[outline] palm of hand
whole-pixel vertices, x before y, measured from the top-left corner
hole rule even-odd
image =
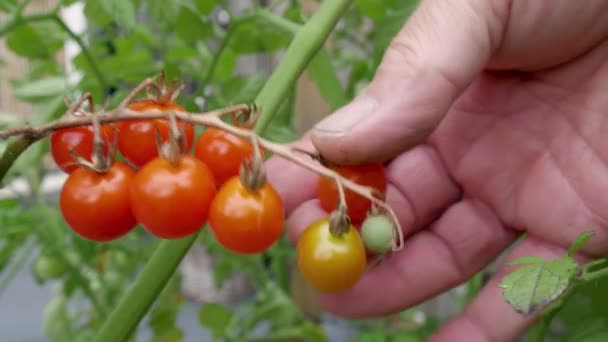
[[[485,75],[472,85],[453,107],[442,124],[430,140],[430,144],[435,146],[449,173],[461,188],[464,196],[481,201],[493,212],[504,226],[514,229],[527,231],[532,237],[566,248],[583,230],[594,230],[597,236],[585,247],[588,253],[597,254],[608,251],[607,221],[608,217],[608,145],[604,142],[603,131],[607,128],[603,110],[608,102],[603,90],[608,83],[608,69],[599,59],[601,50],[583,60],[554,72],[532,75]]]

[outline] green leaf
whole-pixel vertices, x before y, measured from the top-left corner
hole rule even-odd
[[[150,14],[154,22],[160,26],[163,30],[167,31],[173,27],[176,24],[181,5],[179,1],[153,0],[147,0],[147,2]]]
[[[11,13],[13,13],[18,8],[17,3],[18,5],[18,0],[3,0],[1,1],[0,2],[0,12]]]
[[[383,19],[385,15],[385,5],[383,4],[384,0],[355,0],[355,5],[358,10],[363,14],[368,17],[376,21],[379,21]]]
[[[217,0],[194,0],[197,9],[201,14],[206,15],[210,14],[212,10],[213,10],[217,3]]]
[[[14,53],[23,57],[44,59],[53,57],[52,54],[58,51],[62,46],[62,42],[57,35],[57,30],[55,26],[51,27],[48,23],[38,23],[34,24],[24,24],[11,31],[6,38],[6,44]]]
[[[528,264],[541,264],[545,262],[545,259],[535,256],[525,256],[516,259],[508,263],[509,266],[521,265]]]
[[[225,81],[229,79],[232,75],[236,66],[238,55],[231,49],[226,48],[223,52],[216,66],[214,75],[214,79],[221,81]]]
[[[262,74],[256,73],[257,74],[235,76],[222,87],[222,96],[229,103],[235,104],[240,103],[250,103],[254,101],[255,96],[263,86],[265,79]]]
[[[608,293],[606,290],[608,287],[608,278],[600,278],[595,280],[582,283],[578,285],[568,299],[560,309],[555,319],[564,327],[567,341],[578,341],[579,336],[588,334],[595,326],[604,327],[608,326]]]
[[[281,30],[277,30],[274,26],[257,18],[241,21],[233,27],[234,31],[232,39],[230,41],[229,46],[238,53],[245,54],[260,52],[272,52],[278,50],[287,46],[291,40],[291,35]]]
[[[568,256],[572,257],[585,243],[595,235],[595,232],[591,231],[587,231],[589,232],[584,232],[578,236],[571,246],[568,251]]]
[[[99,0],[100,5],[110,17],[117,23],[122,26],[129,31],[136,26],[135,9],[132,1],[118,0]]]
[[[199,314],[199,321],[201,325],[207,328],[216,336],[222,336],[224,335],[231,320],[234,314],[231,310],[226,307],[219,304],[213,303],[207,303],[202,305]]]
[[[311,324],[307,324],[300,328],[300,333],[302,340],[310,342],[324,342],[329,341],[328,336],[324,333],[323,329],[318,326]]]
[[[524,266],[512,272],[504,277],[499,285],[503,289],[503,295],[506,301],[518,312],[526,316],[539,312],[559,298],[570,286],[578,266],[575,260],[569,257],[565,257],[549,261],[541,261],[536,258],[525,257],[524,260],[516,260],[511,264],[524,265]]]
[[[75,335],[71,328],[70,317],[67,300],[64,296],[58,295],[49,302],[44,309],[43,316],[43,327],[44,335],[52,341],[74,341]]]
[[[388,12],[382,21],[376,22],[375,29],[372,33],[370,38],[373,40],[374,52],[373,58],[374,62],[374,65],[378,65],[385,51],[393,37],[399,32],[417,5],[420,0],[408,0],[406,4],[402,4],[399,10]]]
[[[178,18],[174,29],[177,35],[186,42],[190,43],[205,39],[213,33],[213,28],[211,23],[206,18],[202,16],[194,9],[188,6],[182,6],[179,12]]]
[[[27,101],[34,101],[41,98],[55,97],[64,95],[67,88],[65,78],[61,77],[50,77],[33,81],[26,81],[14,88],[14,95],[18,98]]]
[[[320,93],[330,106],[332,111],[346,104],[347,100],[346,95],[341,84],[331,60],[330,56],[325,49],[319,50],[319,52],[311,62],[309,66],[309,75],[316,85],[320,92]]]
[[[155,333],[152,342],[182,342],[184,339],[184,332],[179,328],[175,326],[170,327],[157,333]]]
[[[569,342],[604,342],[608,340],[608,319],[601,317],[595,317],[595,319],[588,320],[582,321],[577,330],[566,335],[564,341]]]

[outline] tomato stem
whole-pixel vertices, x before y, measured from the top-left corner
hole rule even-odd
[[[348,232],[351,226],[350,220],[346,212],[346,204],[340,203],[335,211],[330,215],[329,224],[329,229],[331,234],[337,237],[339,237],[344,234]]]
[[[248,160],[244,160],[242,164],[239,176],[243,185],[252,191],[256,191],[263,187],[266,182],[266,174],[261,156],[257,135],[253,134],[250,137],[253,148],[252,158]]]
[[[175,116],[175,112],[171,111],[168,115],[170,123],[168,141],[164,143],[161,136],[160,130],[156,127],[156,141],[159,155],[166,160],[173,166],[177,166],[183,154],[183,150],[187,143],[185,138],[185,134],[182,128],[179,128],[177,124],[177,120]]]
[[[159,86],[154,80],[154,78],[148,78],[138,85],[120,104],[117,108],[118,109],[114,112],[114,116],[119,114],[128,107],[141,92],[145,90],[149,97],[150,96],[149,91],[151,88],[157,91],[158,94],[161,91]]]

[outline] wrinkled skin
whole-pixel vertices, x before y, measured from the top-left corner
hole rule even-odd
[[[571,242],[583,231],[594,230],[597,235],[583,247],[579,260],[608,253],[608,144],[606,140],[608,101],[608,41],[608,1],[589,1],[583,6],[571,1],[424,0],[389,49],[368,91],[317,125],[297,145],[317,148],[329,160],[340,163],[361,163],[390,160],[388,202],[396,211],[406,235],[405,247],[382,265],[367,273],[355,288],[342,294],[319,296],[325,309],[346,318],[370,317],[398,312],[462,283],[491,262],[524,231],[529,237],[510,252],[506,260],[525,255],[553,258],[564,255]],[[464,311],[440,329],[431,341],[512,341],[534,321],[518,315],[503,299],[497,284],[508,269],[501,269]],[[324,215],[313,192],[316,175],[275,157],[268,162],[269,178],[282,195],[289,213],[290,239],[295,242],[306,225]]]

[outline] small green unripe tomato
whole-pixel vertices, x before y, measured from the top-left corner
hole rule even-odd
[[[40,255],[42,256],[37,257],[33,265],[33,274],[35,278],[39,283],[43,283],[47,281],[61,278],[67,271],[66,266],[62,261],[57,258],[51,257],[44,255]]]
[[[391,248],[392,242],[394,239],[394,230],[395,228],[393,222],[387,217],[383,215],[371,215],[366,218],[361,227],[361,235],[367,249],[373,252],[379,253],[383,253],[387,251]]]

